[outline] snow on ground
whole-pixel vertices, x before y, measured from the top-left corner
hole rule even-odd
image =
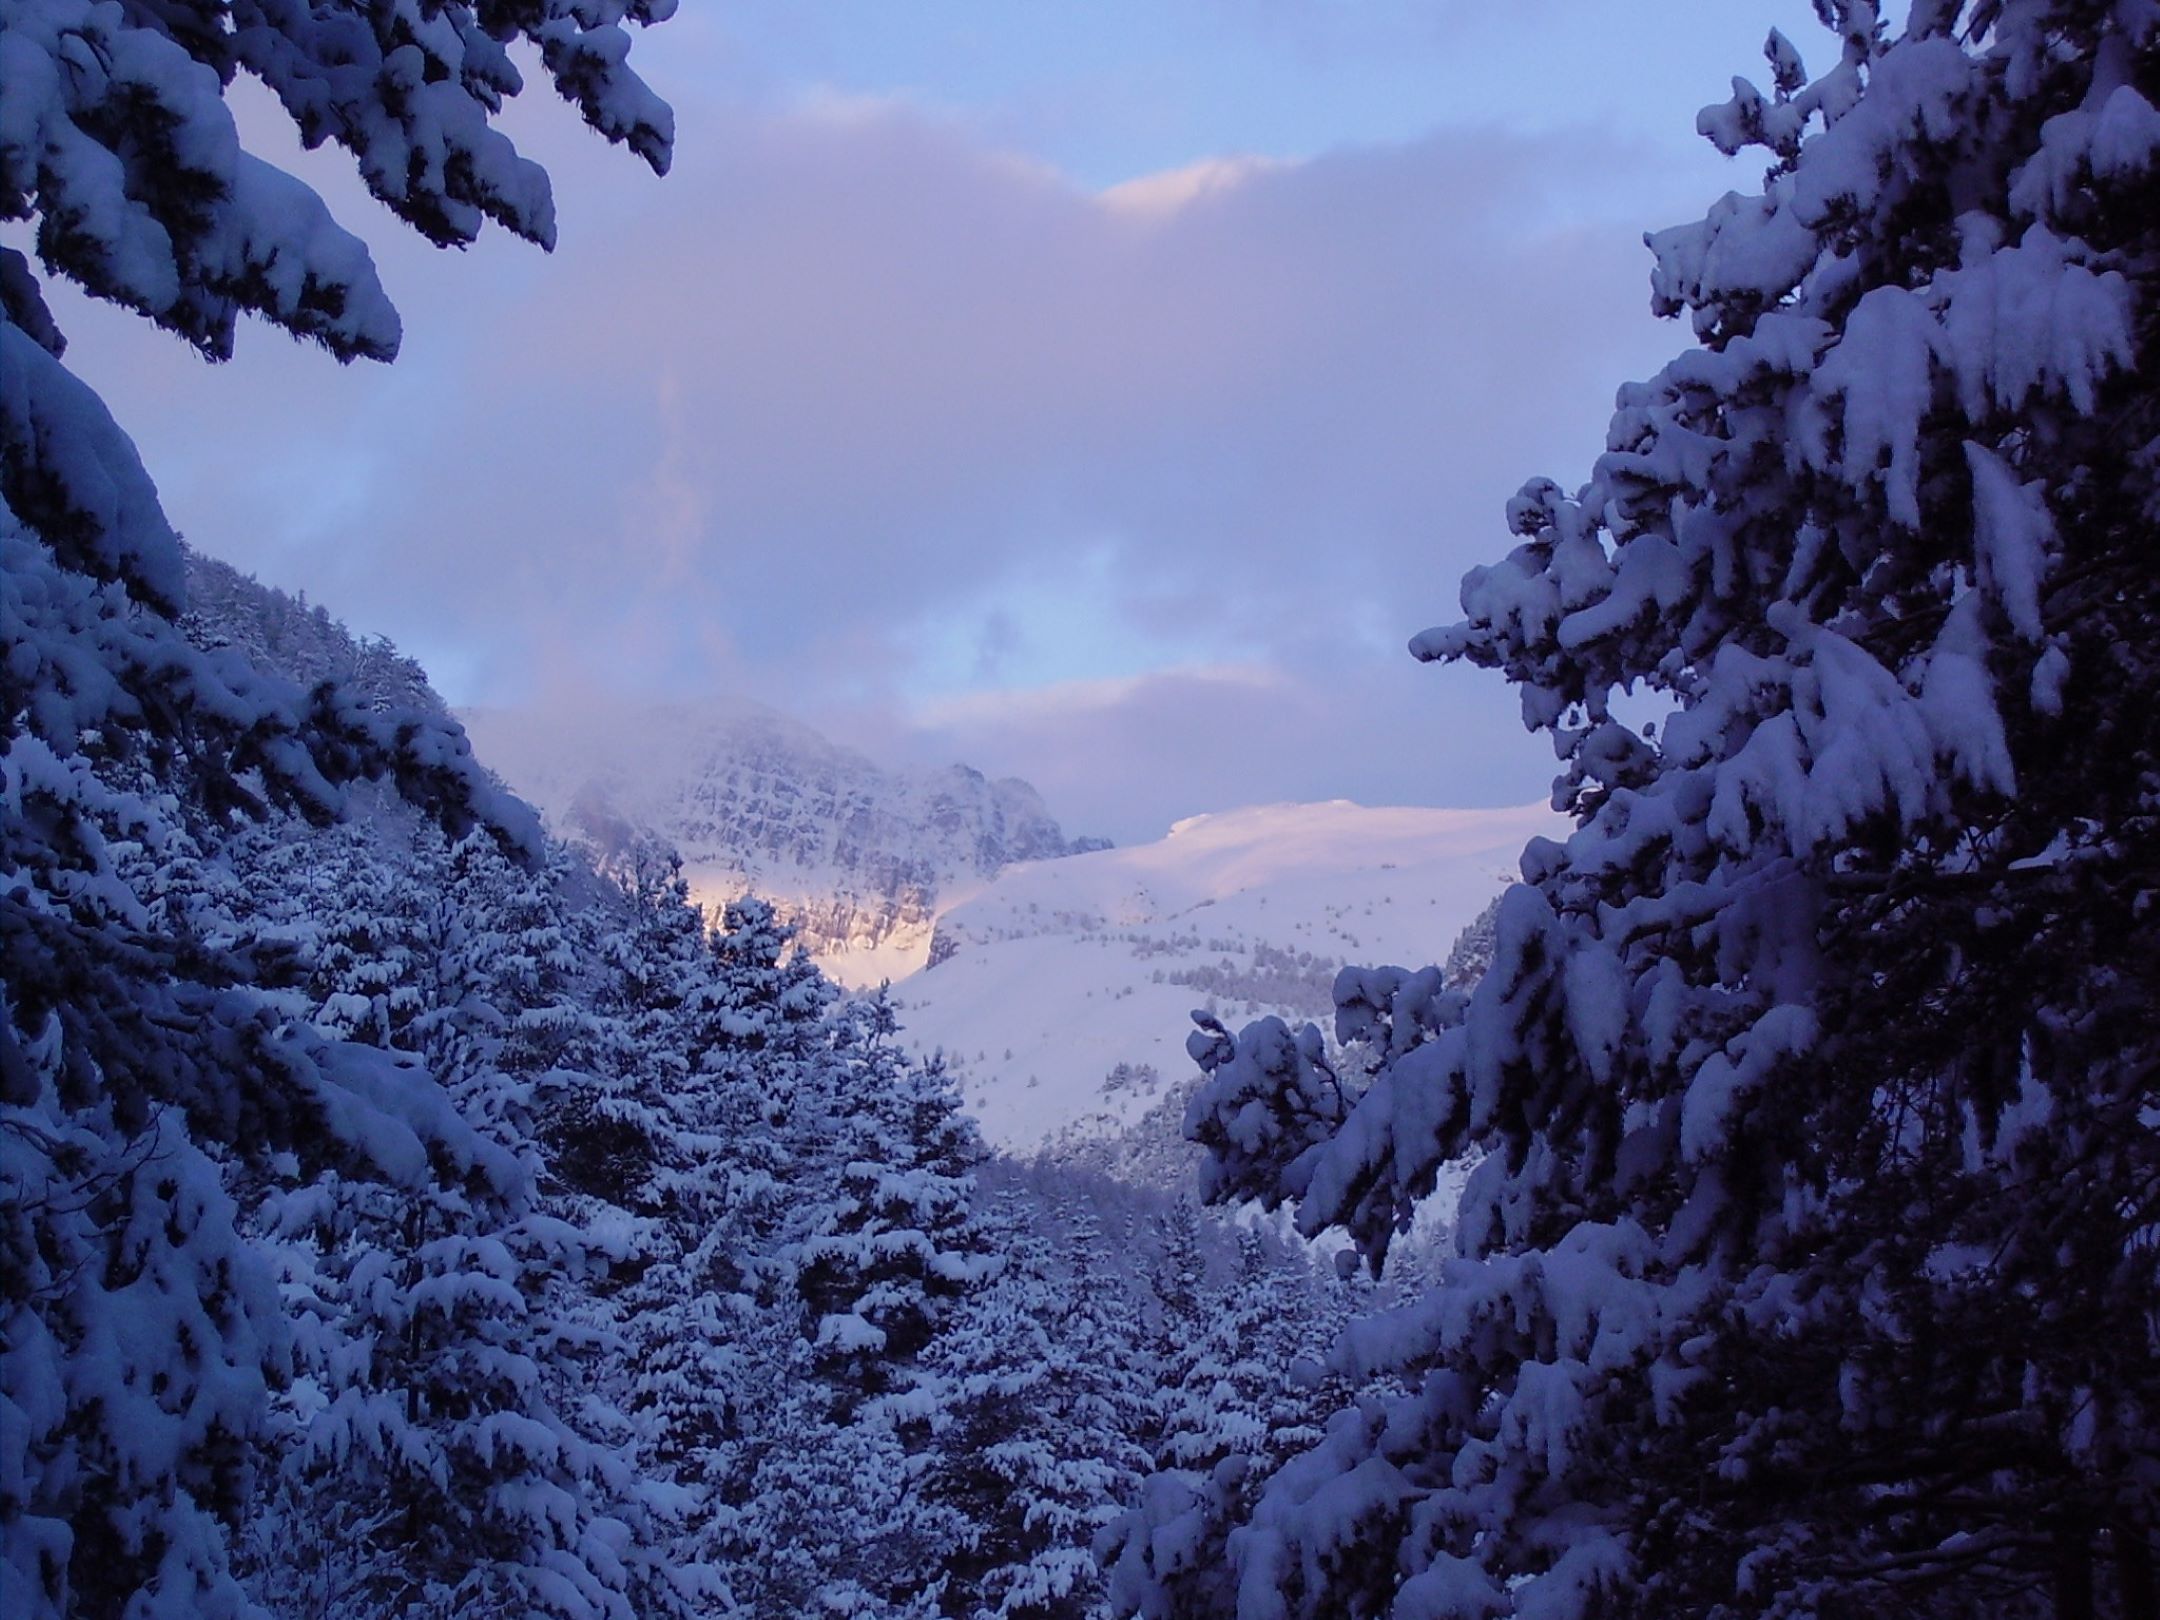
[[[1531,836],[1565,834],[1565,822],[1544,806],[1485,811],[1366,807],[1336,802],[1256,807],[1189,818],[1156,843],[1015,866],[939,917],[931,965],[894,986],[907,1036],[921,1051],[942,1048],[989,1142],[1025,1154],[1067,1137],[1116,1135],[1193,1071],[1183,1047],[1194,1008],[1209,1008],[1234,1026],[1267,1012],[1327,1021],[1334,972],[1345,963],[1419,965],[1442,960],[1458,933],[1515,874],[1520,849]]]

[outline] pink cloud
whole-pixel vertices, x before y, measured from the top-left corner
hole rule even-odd
[[[1236,724],[1321,746],[1330,728],[1400,729],[1335,690],[1414,704],[1433,685],[1399,651],[1410,634],[1452,614],[1459,573],[1504,546],[1500,506],[1526,475],[1586,471],[1614,385],[1673,346],[1646,318],[1639,223],[1610,220],[1594,189],[1615,155],[1597,136],[1452,135],[1290,164],[1225,160],[1094,195],[939,120],[884,102],[836,102],[786,114],[697,109],[674,177],[648,188],[599,150],[546,151],[565,202],[564,250],[549,264],[503,243],[447,260],[379,232],[408,323],[406,355],[389,371],[345,371],[260,339],[216,380],[94,340],[86,363],[140,436],[181,522],[206,548],[316,592],[354,621],[455,665],[463,697],[502,699],[562,683],[679,692],[744,687],[770,702],[904,710],[952,645],[987,679],[1006,667],[1014,620],[1001,604],[1081,549],[1104,559],[1131,666],[1116,702],[948,714],[927,724],[983,765],[1067,780],[1083,825],[1088,773],[1058,755],[1124,754],[1185,780],[1228,779]],[[1267,796],[1330,795],[1324,770],[1300,761]],[[1370,770],[1349,795],[1410,797],[1409,777]],[[1511,730],[1513,704],[1494,687],[1476,727],[1479,737]],[[1268,670],[1275,687],[1179,672],[1194,664]]]

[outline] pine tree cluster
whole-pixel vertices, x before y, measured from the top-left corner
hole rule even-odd
[[[1576,491],[1537,479],[1510,506],[1516,549],[1463,583],[1463,618],[1413,649],[1502,671],[1558,750],[1572,837],[1531,845],[1521,875],[1443,967],[1342,969],[1333,1032],[1199,1016],[1186,1132],[1207,1150],[1203,1191],[1242,1220],[989,1160],[938,1062],[911,1055],[884,996],[841,997],[755,899],[702,916],[664,848],[564,848],[486,774],[413,665],[182,551],[126,436],[66,364],[38,277],[63,275],[222,356],[247,312],[348,357],[388,357],[399,331],[366,253],[307,189],[241,148],[224,91],[244,71],[430,240],[465,243],[490,219],[541,243],[555,230],[546,179],[495,128],[522,39],[588,124],[665,168],[671,118],[628,68],[625,24],[661,21],[667,0],[285,6],[3,0],[0,18],[0,217],[34,228],[36,258],[0,247],[0,1603],[9,1617],[435,1616],[1575,1620],[1628,1616],[2160,1617],[2160,651],[2160,396],[2143,380],[2160,330],[2160,5],[2151,0],[1915,0],[1895,27],[1870,0],[1817,0],[1836,60],[1816,76],[1784,37],[1698,126],[1722,151],[1764,154],[1763,184],[1652,238],[1655,302],[1698,342],[1619,400],[1605,454]],[[1468,1175],[1444,1254],[1405,1241],[1437,1191]],[[1315,1250],[1279,1242],[1251,1206],[1288,1206]]]
[[[1475,1158],[1450,1260],[1423,1301],[1352,1328],[1342,1358],[1365,1395],[1254,1504],[1228,1542],[1246,1616],[2154,1616],[2160,1477],[2160,1279],[2152,1260],[2160,1166],[2160,734],[2156,734],[2160,401],[2149,372],[2160,321],[2160,6],[2087,0],[1916,0],[1897,27],[1870,0],[1819,0],[1832,58],[1820,75],[1773,33],[1767,91],[1744,81],[1698,125],[1724,152],[1762,151],[1763,185],[1650,240],[1659,310],[1689,318],[1698,345],[1621,394],[1604,455],[1579,490],[1534,480],[1509,509],[1517,548],[1463,582],[1464,621],[1417,638],[1417,655],[1499,669],[1558,748],[1573,837],[1533,843],[1495,916],[1490,968],[1467,992],[1436,970],[1354,969],[1336,983],[1337,1034],[1372,1054],[1369,1077],[1330,1061],[1314,1030],[1203,1028],[1193,1050],[1211,1077],[1190,1113],[1217,1197],[1294,1200],[1306,1231],[1339,1226],[1373,1259],[1447,1167]],[[1618,700],[1648,690],[1669,712],[1631,725]]]

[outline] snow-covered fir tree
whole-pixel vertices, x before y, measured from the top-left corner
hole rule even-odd
[[[1233,1277],[1210,1292],[1194,1334],[1172,1350],[1163,1389],[1156,1461],[1160,1466],[1208,1473],[1232,1455],[1246,1459],[1247,1470],[1268,1474],[1286,1457],[1318,1436],[1307,1401],[1333,1328],[1301,1256],[1271,1255],[1269,1240],[1255,1228],[1243,1228],[1237,1235],[1239,1265]]]
[[[1099,1545],[1110,1567],[1109,1595],[1117,1612],[1176,1617],[1230,1616],[1237,1611],[1236,1575],[1227,1542],[1280,1465],[1320,1438],[1321,1426],[1349,1396],[1341,1380],[1326,1376],[1323,1361],[1343,1324],[1343,1293],[1321,1287],[1303,1252],[1285,1253],[1256,1227],[1240,1227],[1236,1234],[1237,1266],[1233,1276],[1207,1289],[1190,1316],[1180,1320],[1164,1297],[1167,1338],[1161,1347],[1150,1437],[1154,1468]]]
[[[918,1378],[918,1359],[969,1289],[993,1276],[998,1267],[987,1230],[974,1208],[974,1171],[986,1152],[940,1064],[914,1062],[891,1040],[897,1027],[883,994],[848,1008],[834,1065],[825,1078],[832,1104],[838,1193],[800,1246],[796,1285],[809,1311],[819,1366],[839,1412],[852,1412],[866,1401],[905,1397]]]
[[[394,4],[234,13],[200,4],[131,9],[70,0],[21,0],[0,21],[0,218],[32,224],[38,262],[0,247],[0,1176],[0,1295],[6,1368],[0,1427],[0,1608],[12,1615],[247,1613],[232,1557],[272,1421],[273,1390],[294,1378],[292,1319],[262,1254],[243,1239],[234,1189],[328,1178],[516,1209],[515,1177],[424,1074],[296,1014],[278,982],[283,947],[199,927],[164,899],[220,883],[175,870],[216,858],[236,819],[276,812],[329,821],[347,809],[346,783],[379,777],[460,836],[480,821],[527,859],[539,853],[530,814],[500,798],[440,713],[382,713],[335,684],[308,689],[251,664],[242,648],[192,646],[174,622],[186,603],[182,553],[130,442],[60,357],[65,343],[40,291],[40,270],[140,313],[219,358],[245,311],[347,357],[391,355],[399,327],[366,253],[307,187],[243,149],[223,93],[242,70],[267,84],[310,142],[338,141],[385,204],[437,242],[469,241],[488,217],[543,243],[554,233],[546,180],[490,122],[519,79],[505,45],[523,36],[588,122],[664,167],[669,115],[626,67],[621,20],[657,9],[547,4],[489,19],[453,2],[419,28]],[[469,1275],[499,1265],[439,1229],[404,1241],[399,1263]],[[339,1007],[396,1022],[398,984],[352,983]],[[554,1441],[502,1430],[487,1479],[503,1484],[513,1468]],[[463,1307],[415,1300],[404,1320],[426,1340]],[[589,1563],[563,1586],[578,1602],[623,1585]],[[473,1504],[539,1525],[536,1502]],[[539,1527],[557,1554],[576,1532]]]
[[[1201,1234],[1202,1214],[1193,1197],[1181,1193],[1151,1222],[1154,1254],[1149,1283],[1158,1307],[1158,1346],[1166,1363],[1179,1346],[1190,1343],[1199,1331],[1208,1286]]]
[[[1278,1474],[1229,1543],[1246,1614],[2151,1616],[2160,1469],[2160,1283],[2152,1263],[2156,1135],[2156,585],[2160,400],[2151,383],[2160,134],[2160,8],[2139,0],[1919,0],[1896,27],[1864,0],[1826,0],[1828,71],[1773,35],[1767,89],[1743,83],[1699,125],[1725,151],[1764,150],[1764,184],[1651,241],[1658,308],[1690,317],[1700,344],[1620,397],[1607,452],[1579,491],[1534,481],[1510,508],[1517,549],[1464,582],[1465,623],[1419,637],[1416,652],[1501,669],[1560,747],[1575,835],[1532,845],[1498,915],[1493,964],[1467,1000],[1430,973],[1354,972],[1338,984],[1338,1029],[1379,1058],[1370,1085],[1345,1084],[1316,1041],[1270,1025],[1195,1043],[1212,1076],[1190,1119],[1210,1147],[1217,1195],[1296,1199],[1307,1231],[1339,1224],[1375,1259],[1446,1162],[1479,1151],[1450,1260],[1428,1297],[1355,1328],[1339,1362],[1369,1393]],[[1612,710],[1615,692],[1646,684],[1673,712],[1638,729]]]
[[[924,1456],[880,1411],[836,1413],[800,1321],[775,1317],[749,1349],[753,1378],[744,1388],[753,1418],[733,1448],[738,1467],[726,1478],[720,1614],[745,1620],[787,1620],[806,1615],[848,1616],[866,1620],[930,1620],[939,1613],[941,1561],[965,1529],[918,1489]]]
[[[954,1540],[942,1566],[942,1613],[971,1620],[1075,1620],[1110,1614],[1093,1550],[1095,1538],[1137,1484],[1147,1462],[1139,1437],[1148,1427],[1152,1374],[1146,1343],[1133,1330],[1138,1302],[1109,1267],[1095,1219],[1084,1208],[1039,1208],[1035,1221],[1057,1229],[1059,1256],[1024,1206],[1007,1206],[994,1224],[1002,1264],[996,1278],[969,1299],[926,1358],[937,1393],[933,1459],[924,1475],[924,1493],[951,1512]]]
[[[226,924],[242,943],[265,937],[289,950],[306,1017],[382,1053],[376,1084],[424,1097],[438,1086],[445,1122],[472,1134],[435,1175],[358,1179],[335,1162],[308,1172],[292,1155],[230,1182],[241,1193],[249,1237],[277,1268],[292,1323],[293,1386],[272,1408],[278,1442],[267,1457],[250,1540],[250,1584],[274,1606],[329,1604],[345,1615],[449,1613],[476,1603],[581,1615],[669,1608],[644,1499],[600,1416],[587,1362],[616,1336],[593,1294],[621,1258],[621,1223],[560,1218],[534,1128],[534,1084],[580,1022],[546,865],[511,862],[483,836],[450,844],[428,825],[385,804],[366,817],[318,831],[272,822],[227,845],[239,905]]]
[[[809,1590],[796,1581],[725,1570],[759,1554],[754,1537],[770,1529],[743,1511],[769,1483],[763,1477],[779,1429],[802,1397],[794,1386],[809,1377],[809,1359],[793,1289],[793,1246],[803,1236],[829,1172],[819,1056],[830,1048],[833,993],[760,901],[735,902],[696,954],[678,954],[669,993],[648,1001],[665,1002],[673,1021],[665,1031],[647,1014],[643,1066],[668,1070],[657,1094],[661,1138],[650,1183],[652,1239],[647,1268],[625,1295],[632,1359],[628,1399],[644,1438],[641,1456],[684,1492],[675,1555],[686,1567],[703,1570],[744,1613],[777,1612]],[[649,913],[655,898],[634,877],[630,897],[636,928],[650,943],[676,934]],[[669,905],[685,906],[670,862]],[[632,983],[651,985],[650,963],[634,968]],[[656,1066],[649,1056],[656,1043],[667,1057]]]

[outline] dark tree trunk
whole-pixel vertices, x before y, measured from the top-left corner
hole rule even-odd
[[[2132,1523],[2117,1525],[2115,1533],[2117,1575],[2120,1589],[2122,1620],[2160,1620],[2160,1584],[2156,1584],[2153,1550],[2149,1536],[2142,1526]]]
[[[2096,1620],[2094,1593],[2093,1557],[2089,1536],[2080,1526],[2062,1523],[2054,1530],[2054,1577],[2056,1604],[2056,1620]]]

